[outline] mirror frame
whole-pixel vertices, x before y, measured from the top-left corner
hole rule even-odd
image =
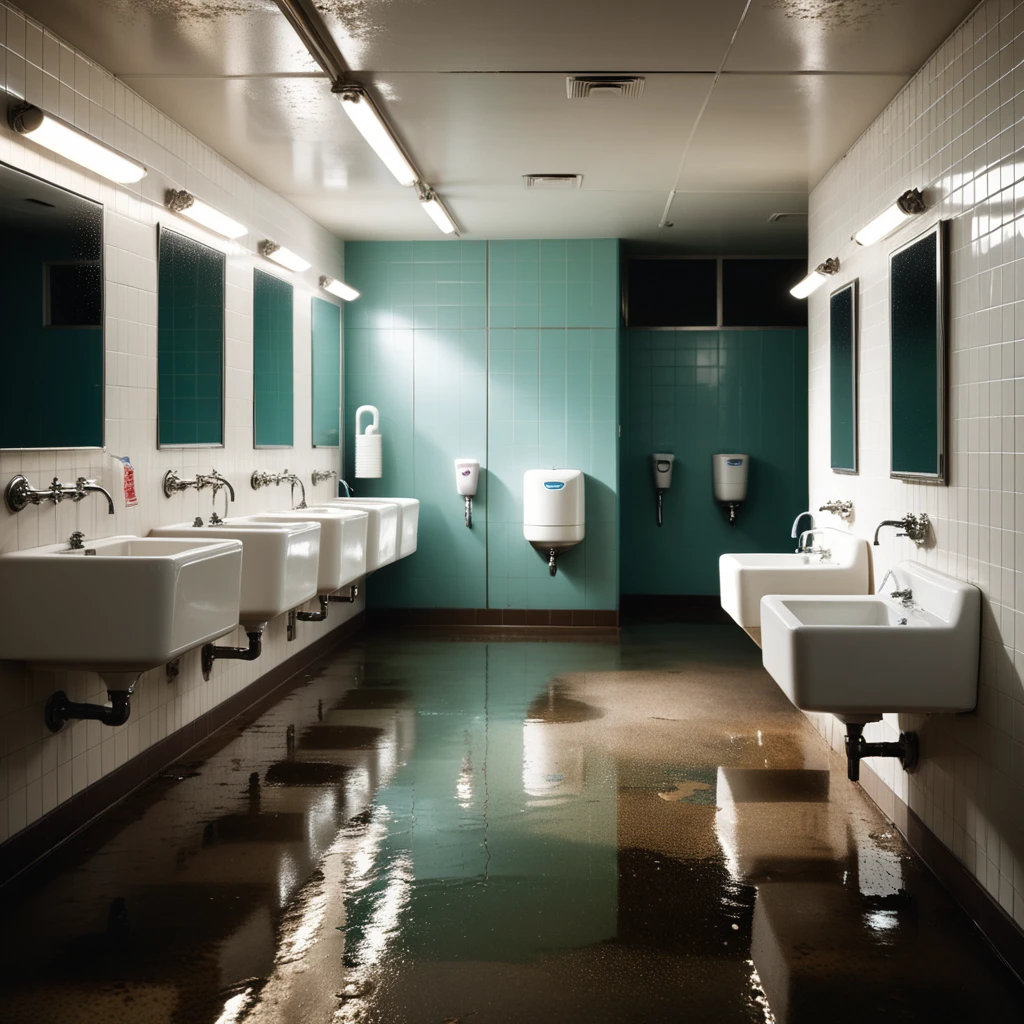
[[[156,296],[157,308],[157,390],[156,429],[156,446],[158,450],[211,449],[224,449],[227,445],[226,433],[227,427],[226,390],[227,324],[226,320],[227,288],[227,253],[215,246],[199,240],[187,233],[159,222],[157,226],[156,249],[157,258],[156,262],[157,288]],[[160,441],[159,343],[160,328],[159,317],[160,287],[160,240],[164,232],[176,235],[220,254],[223,260],[221,319],[222,341],[221,359],[220,418],[221,438],[219,442],[173,443]]]
[[[941,220],[890,252],[888,258],[888,286],[890,397],[890,479],[947,484],[947,449],[948,425],[947,371],[948,347],[946,342],[947,326],[946,261],[948,242],[948,221]],[[935,301],[936,305],[936,336],[935,340],[937,433],[936,439],[937,473],[898,470],[893,469],[894,443],[895,439],[894,418],[897,396],[893,375],[893,281],[892,270],[894,258],[930,237],[933,239],[936,251]]]
[[[107,278],[106,257],[106,204],[25,169],[0,161],[0,171],[9,171],[69,194],[96,207],[100,217],[100,267],[102,276],[100,298],[101,363],[100,374],[100,405],[101,413],[99,445],[70,445],[27,447],[3,446],[2,450],[12,452],[107,451],[107,408],[106,395],[107,379],[106,282]]]
[[[858,306],[859,292],[858,279],[855,278],[831,292],[829,306],[829,354],[830,418],[830,458],[831,468],[834,473],[842,475],[857,475],[859,471],[859,416],[858,403],[859,391],[858,387],[859,371],[859,323]],[[852,426],[853,441],[852,466],[835,466],[833,441],[835,430],[834,381],[832,375],[834,363],[834,341],[832,320],[834,299],[848,290],[851,294],[850,338],[851,350]]]

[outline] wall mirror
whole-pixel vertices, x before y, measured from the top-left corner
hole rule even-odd
[[[340,442],[341,331],[340,308],[333,303],[314,297],[312,301],[312,442],[314,447],[338,447]]]
[[[831,467],[835,473],[853,474],[857,473],[857,281],[854,280],[833,292],[830,299],[830,407]]]
[[[223,253],[160,225],[158,239],[158,444],[162,447],[216,447],[224,444],[223,410],[224,358],[224,293],[225,257]]]
[[[945,223],[940,221],[931,229],[890,254],[891,406],[891,477],[946,482],[946,468],[945,275],[944,271]]]
[[[8,388],[0,408],[0,449],[102,448],[104,443],[103,240],[103,206],[25,173],[0,164],[0,237],[9,241],[0,252],[0,293],[3,299],[3,328],[0,332],[0,377],[18,385]]]
[[[256,268],[253,280],[253,409],[254,448],[290,447],[294,444],[293,351],[293,287],[286,282]]]

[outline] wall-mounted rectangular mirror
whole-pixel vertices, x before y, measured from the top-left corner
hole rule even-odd
[[[256,268],[253,281],[253,384],[254,448],[290,447],[294,444],[293,351],[293,290],[292,285]]]
[[[225,255],[219,251],[160,225],[158,241],[158,443],[160,447],[221,446],[224,442],[223,414],[224,352],[224,295]]]
[[[940,222],[928,231],[890,254],[891,404],[891,477],[945,482],[946,403],[945,340],[945,223]]]
[[[857,283],[856,279],[833,292],[830,298],[830,381],[831,467],[836,473],[856,474],[857,468]]]
[[[11,383],[0,406],[0,449],[103,448],[104,438],[103,247],[103,206],[28,174],[0,165],[0,237],[7,243],[0,248],[0,296],[3,324],[0,334],[0,378]]]
[[[314,297],[312,304],[312,442],[315,447],[338,447],[340,441],[341,324],[339,305]]]

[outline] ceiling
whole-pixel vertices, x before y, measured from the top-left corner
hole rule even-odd
[[[808,192],[971,9],[973,0],[630,0],[401,0],[313,0],[356,79],[370,86],[421,171],[442,196],[466,238],[621,237],[639,244],[693,252],[796,253],[806,250],[806,218],[797,215],[769,223],[771,213],[806,213]],[[438,238],[411,191],[397,184],[351,125],[321,71],[271,0],[21,0],[25,11],[92,57],[201,139],[346,240]],[[629,72],[647,77],[642,97],[566,99],[566,73]],[[564,192],[526,191],[524,173],[583,173],[583,188]]]

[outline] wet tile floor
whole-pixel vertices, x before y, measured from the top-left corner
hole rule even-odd
[[[500,1022],[712,1022],[1015,1021],[1024,1020],[1024,991],[828,753],[822,742],[763,672],[756,647],[733,626],[658,626],[624,630],[621,643],[491,642],[373,634],[318,665],[263,713],[225,731],[133,796],[4,893],[1,1015],[6,1024],[329,1022],[392,1024],[496,1024]]]

